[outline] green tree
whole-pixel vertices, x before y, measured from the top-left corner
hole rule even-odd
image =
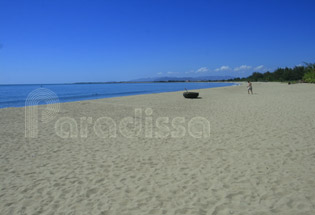
[[[308,83],[315,83],[315,63],[311,64],[310,63],[306,63],[306,72],[303,77],[303,80]]]

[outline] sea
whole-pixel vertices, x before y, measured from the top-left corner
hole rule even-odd
[[[45,93],[49,96],[58,97],[50,101],[62,103],[85,100],[97,99],[126,96],[167,92],[182,91],[186,89],[191,90],[210,88],[222,87],[236,85],[235,83],[191,82],[169,82],[165,83],[116,83],[94,84],[34,84],[4,85],[0,85],[0,108],[17,107],[21,107],[35,104],[27,101],[33,98],[36,93]],[[36,97],[39,98],[43,98],[42,101],[37,102],[38,105],[47,104],[47,99],[44,97]]]

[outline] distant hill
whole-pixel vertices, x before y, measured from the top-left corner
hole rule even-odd
[[[228,76],[202,76],[198,77],[161,77],[147,78],[143,78],[132,80],[130,81],[133,82],[150,82],[167,81],[206,81],[211,80],[209,81],[224,80],[233,79],[236,77]]]

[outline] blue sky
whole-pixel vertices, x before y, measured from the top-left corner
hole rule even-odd
[[[254,71],[264,72],[268,70],[272,71],[278,67],[293,66],[308,62],[315,62],[315,0],[283,1],[255,0],[249,1],[203,0],[179,1],[150,0],[136,1],[104,0],[100,1],[92,0],[26,0],[22,1],[10,0],[0,0],[0,84],[29,83],[64,83],[84,81],[120,81],[146,77],[173,76],[195,76],[218,75],[247,76]]]

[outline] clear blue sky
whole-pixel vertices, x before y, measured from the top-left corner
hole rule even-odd
[[[221,75],[244,76],[256,71],[274,70],[278,67],[293,66],[308,62],[315,62],[315,0],[284,1],[254,0],[249,1],[203,0],[180,1],[162,0],[125,1],[117,0],[26,0],[22,1],[10,0],[0,0],[0,84],[27,83],[58,83],[88,81],[119,81],[147,77],[170,76],[194,76]]]

